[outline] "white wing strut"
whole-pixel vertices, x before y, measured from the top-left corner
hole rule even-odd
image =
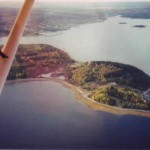
[[[19,40],[21,37],[24,31],[25,26],[27,22],[30,12],[32,8],[32,6],[34,2],[34,0],[25,0],[24,4],[17,17],[15,22],[9,35],[7,41],[2,50],[2,52],[6,54],[9,58],[4,61],[5,62],[0,63],[0,95],[2,91],[4,85],[9,72],[10,68],[12,64],[16,53],[19,45]]]

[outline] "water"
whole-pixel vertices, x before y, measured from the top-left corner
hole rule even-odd
[[[148,118],[133,116],[121,116],[103,112],[99,111],[94,111],[84,104],[75,99],[74,93],[69,89],[64,88],[61,84],[53,82],[47,81],[33,81],[31,82],[21,82],[10,84],[6,84],[5,88],[0,99],[0,116],[1,120],[0,127],[0,148],[146,148],[150,147],[149,139],[150,137],[150,119]]]
[[[133,116],[129,115],[123,116],[115,115],[99,111],[94,111],[84,104],[76,100],[73,92],[57,83],[46,81],[35,81],[33,82],[23,82],[11,84],[6,84],[5,88],[0,98],[0,148],[51,148],[49,147],[58,148],[150,148],[149,138],[150,140],[150,119],[148,118]],[[96,23],[84,25],[65,31],[50,33],[45,33],[41,36],[31,37],[23,37],[20,43],[32,44],[39,43],[52,45],[61,49],[69,53],[70,56],[75,59],[80,61],[101,60],[108,60],[121,62],[133,65],[144,70],[146,73],[150,74],[150,70],[148,66],[150,62],[149,56],[150,52],[149,50],[150,46],[149,38],[150,30],[150,20],[122,18],[118,16],[117,17],[113,17],[101,23]],[[147,28],[142,29],[131,27],[137,24],[147,25]],[[6,38],[0,38],[0,44],[3,44]],[[119,22],[128,22],[124,25],[120,25]]]
[[[143,70],[150,75],[150,68],[147,66],[150,62],[149,55],[150,57],[150,50],[149,52],[150,46],[149,38],[150,32],[150,20],[122,18],[118,16],[116,17],[112,17],[101,23],[97,23],[82,25],[72,29],[65,31],[50,33],[43,33],[43,36],[25,37],[21,38],[21,43],[27,44],[31,43],[32,44],[39,43],[52,45],[65,51],[69,53],[70,56],[76,60],[83,61],[102,60],[115,61],[119,62],[133,65]],[[148,26],[142,29],[133,27],[134,25],[138,25],[140,24]],[[6,38],[0,39],[0,44],[5,43],[3,42],[7,39]],[[128,24],[121,25],[120,22],[125,22]]]

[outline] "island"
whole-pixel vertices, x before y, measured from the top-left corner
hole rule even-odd
[[[76,91],[77,97],[89,106],[97,110],[112,111],[118,114],[118,110],[123,114],[137,114],[146,116],[150,116],[150,100],[147,98],[148,96],[150,85],[150,76],[145,73],[141,70],[133,66],[116,62],[106,61],[79,62],[74,60],[65,52],[61,50],[49,45],[39,44],[28,44],[24,45],[20,45],[14,61],[7,79],[14,81],[18,81],[15,79],[29,79],[33,78],[41,80],[46,79],[51,80],[62,83],[63,85],[68,86]]]
[[[146,26],[144,25],[136,25],[132,27],[139,28],[146,28]]]
[[[125,22],[120,22],[118,23],[123,25],[124,24],[128,24]]]

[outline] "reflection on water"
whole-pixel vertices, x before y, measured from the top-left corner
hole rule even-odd
[[[99,111],[95,111],[91,109],[87,106],[76,100],[74,93],[70,90],[65,88],[61,85],[57,83],[48,81],[34,81],[30,82],[23,82],[11,84],[6,84],[5,88],[0,99],[0,116],[1,120],[0,125],[0,148],[51,148],[49,147],[58,148],[105,148],[109,147],[114,148],[122,148],[120,147],[129,148],[138,148],[146,148],[150,147],[149,141],[150,135],[150,119],[148,118],[132,116],[121,116],[103,112]]]

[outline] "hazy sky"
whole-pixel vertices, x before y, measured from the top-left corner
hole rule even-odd
[[[143,1],[149,1],[150,3],[150,0],[36,0],[34,1],[47,2],[128,2]],[[25,0],[1,0],[0,1],[1,2],[2,1],[6,1],[4,2],[8,1],[13,2],[14,1],[14,2],[18,1],[16,2],[21,2]]]

